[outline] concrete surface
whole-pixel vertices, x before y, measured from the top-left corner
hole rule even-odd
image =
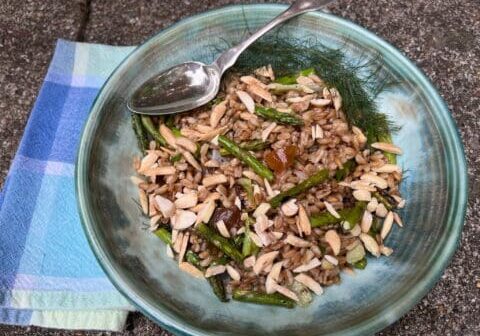
[[[401,319],[378,335],[480,335],[478,316],[480,309],[480,259],[479,255],[480,237],[480,167],[478,155],[480,148],[480,120],[477,116],[480,103],[480,5],[479,0],[398,0],[339,0],[328,6],[333,13],[351,20],[373,31],[399,48],[421,68],[433,82],[446,101],[456,121],[463,139],[469,166],[470,195],[465,227],[459,249],[439,282],[423,300]],[[90,0],[64,1],[60,0],[32,1],[2,0],[0,4],[0,141],[0,186],[2,185],[49,62],[56,38],[62,38],[120,45],[138,44],[155,32],[189,15],[230,3],[246,2],[233,0],[167,0],[163,1],[141,0],[122,0],[112,1]],[[126,332],[112,334],[120,336],[133,335],[169,335],[140,313],[130,315]],[[109,333],[69,331],[0,326],[0,335],[104,335]]]

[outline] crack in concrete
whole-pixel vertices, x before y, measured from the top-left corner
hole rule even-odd
[[[85,34],[88,23],[90,18],[91,10],[91,4],[92,0],[86,0],[80,4],[81,6],[82,18],[80,24],[79,29],[76,36],[76,41],[83,42],[85,41]]]

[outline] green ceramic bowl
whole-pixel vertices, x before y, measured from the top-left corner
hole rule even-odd
[[[93,106],[83,134],[78,156],[76,181],[79,207],[86,234],[99,262],[115,286],[144,313],[167,329],[179,335],[362,335],[378,331],[397,320],[425,295],[439,278],[455,250],[462,229],[467,193],[466,168],[462,145],[449,111],[432,85],[418,69],[396,49],[367,30],[335,16],[319,12],[307,14],[287,24],[292,38],[314,33],[328,46],[340,46],[347,37],[350,42],[343,46],[350,57],[379,54],[383,57],[385,69],[400,84],[389,93],[381,95],[378,101],[381,109],[393,117],[402,127],[394,139],[406,152],[398,161],[408,172],[402,186],[402,193],[409,199],[402,214],[405,224],[403,231],[395,228],[386,243],[396,251],[390,258],[369,259],[369,266],[354,277],[344,274],[341,284],[330,287],[308,307],[291,310],[233,302],[221,304],[211,292],[206,281],[194,279],[179,270],[174,262],[166,257],[163,243],[140,225],[144,220],[133,200],[138,194],[128,178],[133,174],[132,157],[139,154],[124,101],[138,85],[153,73],[183,61],[198,60],[207,63],[213,60],[208,46],[224,40],[233,41],[240,39],[246,27],[245,22],[253,29],[260,26],[286,8],[282,5],[250,5],[226,7],[188,18],[161,32],[136,49],[115,71],[101,90]]]

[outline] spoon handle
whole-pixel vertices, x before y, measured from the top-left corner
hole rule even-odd
[[[231,48],[222,53],[213,63],[212,66],[217,67],[221,75],[236,62],[239,56],[245,49],[262,36],[279,24],[303,13],[319,9],[333,0],[296,0],[290,7],[254,33],[249,37],[238,45]]]

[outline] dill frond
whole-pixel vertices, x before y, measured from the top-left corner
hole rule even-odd
[[[392,85],[391,81],[382,69],[380,55],[374,58],[363,56],[354,63],[348,62],[341,47],[334,49],[326,47],[313,36],[308,36],[301,39],[293,39],[278,31],[276,33],[268,35],[258,41],[248,48],[240,57],[232,70],[241,73],[248,73],[266,64],[271,64],[277,76],[291,75],[307,68],[314,68],[316,73],[325,83],[329,87],[336,88],[342,97],[343,110],[350,125],[354,125],[363,130],[368,139],[369,143],[377,141],[378,138],[396,131],[397,127],[390,121],[386,115],[379,112],[375,100],[378,95]],[[224,51],[226,46],[212,46],[216,52]]]

